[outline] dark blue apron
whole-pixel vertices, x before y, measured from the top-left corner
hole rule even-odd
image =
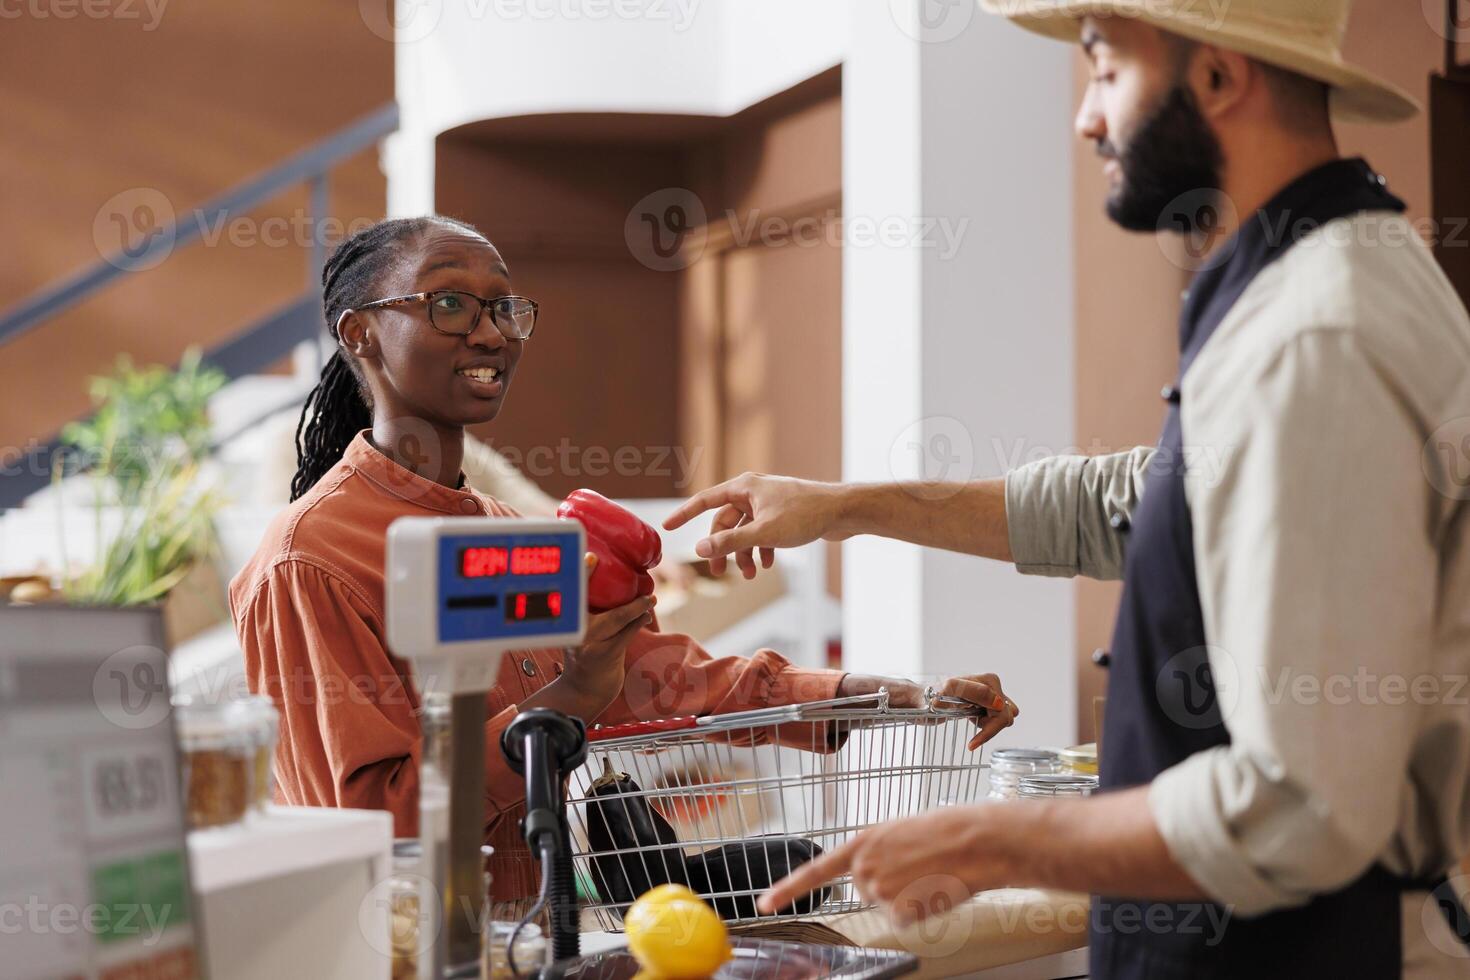
[[[1191,520],[1185,493],[1179,404],[1190,395],[1177,384],[1165,390],[1167,416],[1142,499],[1128,526],[1123,593],[1112,645],[1101,756],[1103,790],[1142,785],[1196,752],[1230,743],[1213,691],[1195,569]],[[1245,920],[1212,903],[1158,903],[1094,896],[1090,935],[1093,978],[1209,980],[1216,977],[1390,978],[1401,974],[1400,900],[1404,890],[1429,890],[1438,882],[1407,882],[1376,866],[1342,890],[1318,897],[1305,906]],[[1287,251],[1306,228],[1365,211],[1404,211],[1404,204],[1385,189],[1384,181],[1361,160],[1333,162],[1298,179],[1244,224],[1234,240],[1194,278],[1181,317],[1179,378],[1256,275]]]

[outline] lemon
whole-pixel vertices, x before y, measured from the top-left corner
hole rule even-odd
[[[660,980],[702,980],[711,976],[732,954],[726,927],[714,911],[685,888],[666,885],[652,890],[634,902],[623,920],[630,950],[644,971]]]
[[[657,904],[673,900],[684,900],[696,902],[702,901],[696,892],[686,886],[675,884],[664,884],[655,887],[643,893],[637,901],[646,904]]]

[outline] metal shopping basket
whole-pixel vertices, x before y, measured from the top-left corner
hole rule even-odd
[[[889,709],[886,690],[876,694],[697,718],[689,717],[590,729],[588,762],[571,777],[567,805],[578,877],[600,928],[621,931],[623,910],[647,888],[666,883],[689,885],[733,925],[868,909],[847,875],[774,915],[757,915],[754,899],[793,867],[839,845],[867,827],[936,807],[978,802],[983,791],[981,752],[966,749],[980,708],[967,702],[930,697],[928,709]]]

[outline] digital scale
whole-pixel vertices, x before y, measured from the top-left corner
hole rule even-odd
[[[419,957],[419,980],[478,976],[484,895],[481,850],[484,822],[486,693],[494,687],[504,653],[581,644],[586,628],[585,530],[576,520],[481,518],[401,518],[388,529],[385,567],[387,644],[396,655],[413,662],[419,692],[450,695],[449,773],[424,765],[420,777],[420,833],[425,875],[435,890],[420,907],[442,917],[428,925],[436,939],[431,954]],[[527,815],[521,824],[533,854],[540,854],[547,881],[554,957],[560,961],[578,954],[569,838],[561,790],[562,777],[585,759],[585,729],[582,721],[543,708],[524,711],[508,726],[500,748],[527,780]]]

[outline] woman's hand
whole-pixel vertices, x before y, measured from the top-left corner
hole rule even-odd
[[[567,649],[563,674],[552,683],[521,703],[525,707],[540,706],[551,707],[590,723],[607,709],[622,691],[626,674],[626,653],[629,645],[638,632],[652,622],[652,609],[656,602],[654,596],[643,596],[619,607],[599,613],[589,613],[587,628],[582,646]],[[589,553],[584,559],[589,576],[596,562],[595,556]]]
[[[963,699],[984,708],[986,712],[976,718],[978,730],[967,745],[972,751],[1012,725],[1019,714],[1019,707],[1005,695],[997,674],[986,674],[951,677],[935,688],[937,694]],[[897,708],[927,708],[923,686],[909,680],[871,675],[847,674],[839,685],[837,697],[876,693],[880,687],[887,687],[889,694],[889,706]]]

